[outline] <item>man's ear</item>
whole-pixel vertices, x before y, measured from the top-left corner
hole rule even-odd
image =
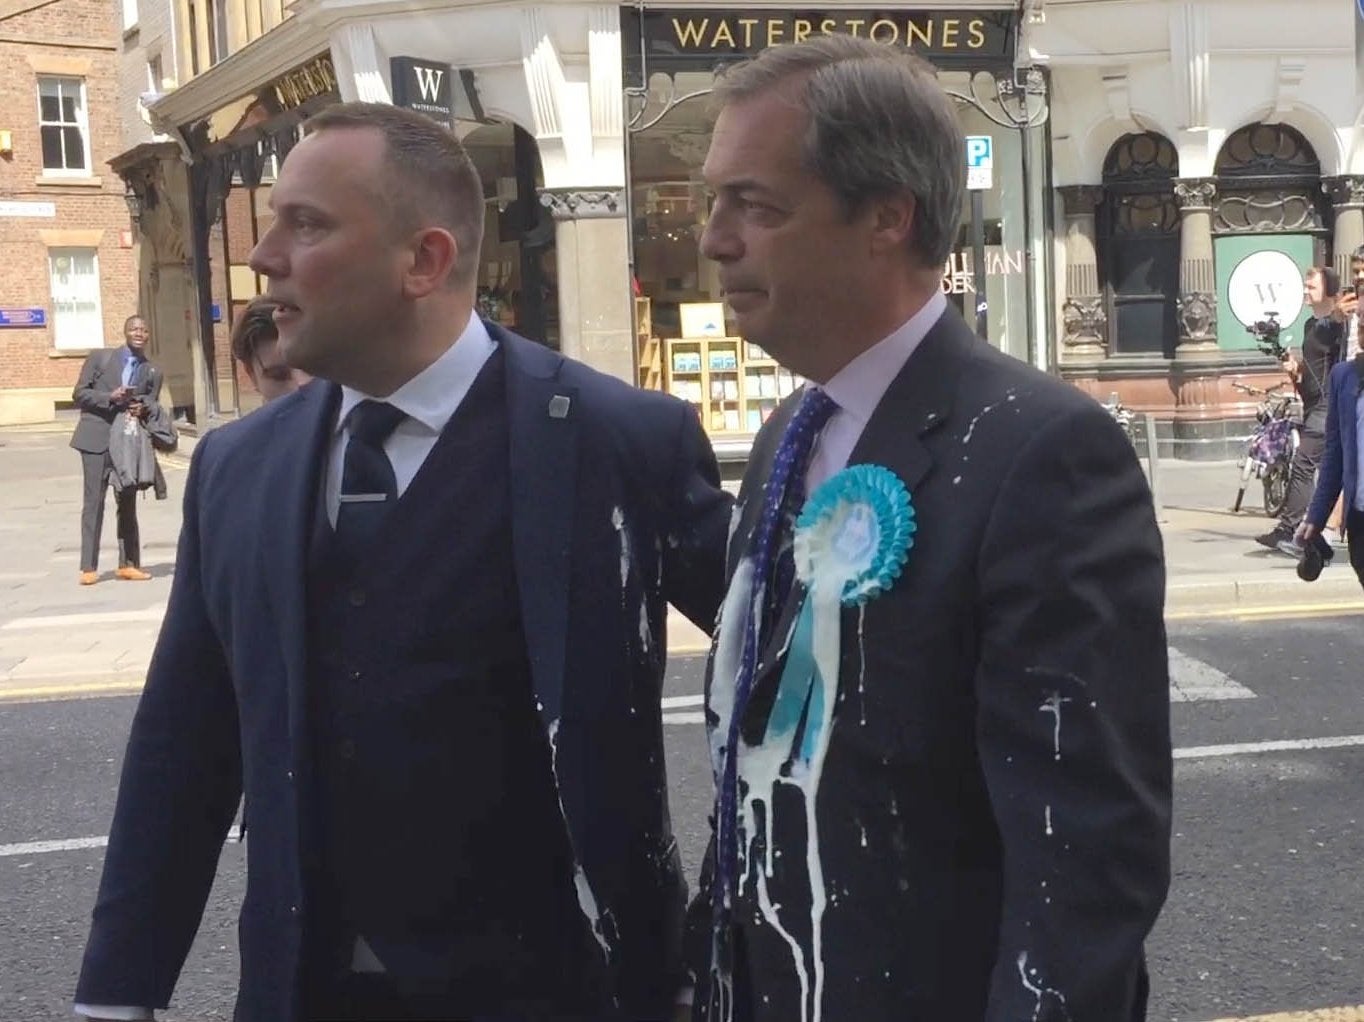
[[[897,195],[887,196],[873,200],[870,210],[872,218],[872,248],[874,252],[903,249],[913,232],[915,215],[917,210],[917,199],[911,194],[906,192]]]
[[[410,261],[404,272],[404,294],[410,298],[422,298],[446,286],[453,273],[459,257],[459,246],[452,233],[440,227],[429,227],[414,233],[410,245]]]

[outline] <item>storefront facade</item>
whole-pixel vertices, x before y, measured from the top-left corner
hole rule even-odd
[[[1284,326],[1284,342],[1298,344],[1307,313],[1302,304],[1302,272],[1311,265],[1333,265],[1348,277],[1349,253],[1364,241],[1364,154],[1360,153],[1352,7],[1323,0],[1303,0],[1287,10],[1270,2],[1152,4],[1138,0],[1094,5],[1051,1],[1028,37],[1029,61],[1050,67],[1054,90],[1052,125],[1058,276],[1059,365],[1062,376],[1102,399],[1116,393],[1129,408],[1155,413],[1166,452],[1187,459],[1236,457],[1255,408],[1231,385],[1282,381],[1274,360],[1260,352],[1246,327],[1273,311]]]

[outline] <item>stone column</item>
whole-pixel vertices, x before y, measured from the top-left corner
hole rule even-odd
[[[1095,220],[1096,207],[1103,197],[1102,186],[1078,185],[1059,188],[1065,212],[1066,289],[1063,310],[1063,342],[1060,357],[1063,363],[1090,362],[1104,359],[1107,354],[1107,324],[1106,301],[1099,288]]]
[[[555,221],[557,279],[559,292],[560,346],[562,353],[633,384],[638,383],[629,266],[629,234],[624,189],[546,189],[541,192],[541,203],[549,209]]]
[[[1179,179],[1173,188],[1181,211],[1181,244],[1180,293],[1178,301],[1180,335],[1176,359],[1201,359],[1217,354],[1217,302],[1211,225],[1212,203],[1216,193],[1216,179]]]
[[[1334,206],[1333,264],[1338,272],[1343,284],[1351,280],[1350,266],[1352,253],[1364,243],[1364,176],[1343,176],[1323,180],[1323,188],[1330,197]]]

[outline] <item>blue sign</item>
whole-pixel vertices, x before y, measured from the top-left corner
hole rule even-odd
[[[29,328],[44,327],[46,323],[46,312],[44,308],[38,307],[36,308],[22,308],[0,309],[0,328],[8,327],[13,328]]]
[[[967,168],[993,168],[993,145],[991,136],[967,136],[966,141]],[[1364,0],[1358,1],[1364,4]]]
[[[212,302],[210,307],[211,315],[211,319],[213,323],[218,323],[222,322],[222,312],[220,304],[216,302]]]

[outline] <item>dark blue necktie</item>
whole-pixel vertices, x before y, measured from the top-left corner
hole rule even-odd
[[[781,440],[764,490],[761,516],[755,528],[750,547],[753,564],[753,594],[745,627],[743,652],[737,678],[723,766],[718,813],[717,869],[713,890],[717,922],[723,913],[727,895],[738,889],[737,806],[737,751],[740,727],[755,676],[759,655],[790,592],[795,572],[790,547],[793,522],[804,501],[804,480],[817,436],[839,406],[821,390],[807,384],[800,403]]]
[[[393,468],[383,448],[384,443],[405,416],[404,412],[390,404],[366,399],[355,406],[347,419],[350,437],[346,447],[335,531],[337,543],[353,564],[359,559],[385,515],[397,500],[397,486]]]

